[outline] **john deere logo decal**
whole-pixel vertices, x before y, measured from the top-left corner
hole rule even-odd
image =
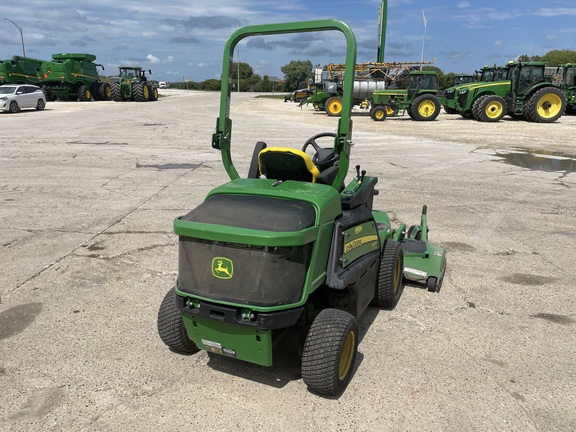
[[[212,262],[212,274],[217,278],[224,279],[228,279],[232,278],[233,272],[233,264],[231,260],[226,258],[220,257],[215,257]]]

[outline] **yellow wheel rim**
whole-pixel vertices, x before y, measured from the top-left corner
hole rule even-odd
[[[344,342],[340,356],[339,366],[338,373],[340,381],[344,381],[351,368],[354,355],[354,350],[356,342],[356,334],[353,330],[348,333]]]
[[[503,107],[501,103],[497,101],[491,101],[486,107],[485,112],[487,116],[487,117],[492,119],[497,118],[502,115],[503,109]]]
[[[334,100],[336,101],[332,101],[329,106],[329,109],[332,114],[340,114],[342,110],[342,102],[338,100]]]
[[[423,117],[428,117],[432,116],[435,110],[435,104],[430,100],[426,100],[424,101],[423,101],[419,104],[418,109],[419,114]]]
[[[147,86],[144,86],[143,89],[143,94],[145,99],[148,99],[149,97],[149,91]]]
[[[538,113],[541,118],[551,118],[555,116],[559,113],[562,108],[562,101],[560,97],[556,94],[552,93],[548,93],[543,95],[538,101],[537,105],[537,109]]]
[[[394,282],[394,296],[395,294],[395,297],[399,290],[401,284],[401,280],[403,272],[403,267],[402,269],[401,263],[399,259],[397,259],[394,271],[393,284]]]
[[[377,109],[374,115],[376,119],[381,120],[383,117],[384,119],[384,111]]]

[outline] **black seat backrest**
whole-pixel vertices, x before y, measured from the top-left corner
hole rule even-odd
[[[305,152],[296,149],[284,147],[269,147],[259,152],[258,161],[260,174],[269,179],[282,180],[291,180],[311,182],[316,182],[319,171],[310,158]]]

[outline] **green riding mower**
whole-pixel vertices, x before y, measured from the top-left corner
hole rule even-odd
[[[372,209],[378,178],[369,176],[358,165],[352,180],[346,185],[344,181],[348,173],[352,131],[351,110],[356,48],[355,36],[345,23],[334,19],[304,22],[252,26],[238,29],[226,43],[223,60],[221,102],[212,147],[219,150],[230,181],[212,190],[200,205],[174,221],[174,231],[179,237],[178,275],[175,287],[168,291],[158,312],[158,331],[163,342],[174,352],[192,353],[202,350],[264,366],[273,365],[273,347],[288,341],[287,334],[299,334],[302,378],[310,390],[321,395],[338,395],[344,390],[353,372],[359,339],[358,320],[368,306],[394,308],[402,293],[403,277],[427,285],[432,292],[440,289],[446,263],[444,249],[428,244],[426,210],[419,226],[394,228],[387,213]],[[247,178],[241,178],[231,160],[232,122],[229,116],[231,91],[230,74],[234,49],[238,42],[249,36],[336,30],[344,33],[347,43],[343,108],[336,132],[319,133],[305,141],[302,148],[269,147],[262,141],[256,143]],[[321,147],[318,143],[322,138],[331,140],[332,147]]]

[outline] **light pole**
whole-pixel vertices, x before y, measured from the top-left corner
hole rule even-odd
[[[24,43],[23,34],[22,28],[19,26],[13,21],[7,18],[3,18],[6,20],[10,22],[14,25],[16,26],[20,33],[21,37],[21,41],[23,53],[23,56],[26,57],[25,51],[25,47]]]

